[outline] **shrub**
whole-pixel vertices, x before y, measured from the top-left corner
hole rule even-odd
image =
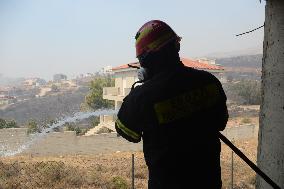
[[[94,127],[98,125],[100,121],[99,118],[99,116],[92,116],[90,122],[91,122],[91,126]]]
[[[111,130],[110,129],[106,127],[103,127],[97,131],[97,134],[107,133],[111,133],[113,131]]]
[[[80,186],[81,186],[86,182],[86,178],[84,177],[87,177],[83,174],[82,170],[78,170],[78,168],[71,166],[65,166],[65,171],[64,169],[65,174],[64,178],[64,182],[66,182],[66,185],[76,186],[76,188],[80,188]]]
[[[93,170],[89,172],[87,179],[87,183],[92,185],[99,186],[106,184],[104,182],[104,180],[102,176],[101,173],[97,172],[99,171]]]
[[[261,88],[260,83],[259,81],[251,80],[243,80],[231,86],[231,90],[233,91],[239,96],[243,99],[243,104],[255,105],[259,105],[261,101]]]
[[[47,162],[41,163],[38,167],[38,169],[44,179],[47,183],[50,183],[57,182],[63,178],[64,178],[67,173],[66,172],[64,163],[60,162],[56,162],[50,161],[51,162]]]
[[[7,121],[3,119],[0,118],[0,129],[7,128],[18,128],[18,127],[17,123],[13,120]]]
[[[36,121],[32,119],[28,121],[27,125],[28,131],[27,129],[27,134],[32,134],[33,133],[40,132],[40,130]]]
[[[116,177],[113,177],[110,183],[108,184],[110,184],[110,188],[113,189],[126,189],[130,188],[126,180],[123,178],[119,176],[114,176]]]
[[[251,123],[251,119],[249,118],[243,118],[241,121],[241,123],[246,124]]]
[[[74,130],[77,136],[78,135],[79,135],[83,132],[81,128],[77,127],[76,126]]]
[[[67,130],[65,131],[75,131],[76,135],[81,135],[79,134],[83,133],[83,130],[77,126],[74,126],[76,125],[68,122],[64,124],[65,129]]]
[[[11,121],[6,121],[6,128],[18,128],[17,123],[13,120],[9,120]]]
[[[0,162],[0,178],[1,178],[5,180],[10,179],[8,178],[13,178],[19,175],[19,171],[17,171],[21,169],[18,163],[7,164],[2,162]]]
[[[0,118],[0,129],[5,128],[6,124],[6,121],[5,120]]]

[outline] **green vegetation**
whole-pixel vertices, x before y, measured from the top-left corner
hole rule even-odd
[[[59,90],[58,86],[57,86],[54,84],[52,84],[51,89],[52,92],[58,92]]]
[[[31,119],[31,120],[28,121],[27,126],[28,130],[27,128],[27,134],[30,134],[40,132],[40,129],[36,121],[36,120]]]
[[[251,123],[251,119],[246,117],[245,119],[244,117],[241,121],[241,123],[246,124]]]
[[[243,104],[250,105],[259,105],[261,101],[261,91],[260,87],[261,87],[260,81],[252,80],[241,80],[241,81],[230,86],[230,90],[231,90],[241,97],[243,101]]]
[[[9,120],[11,121],[6,121],[6,128],[18,128],[17,123],[13,120]]]
[[[114,107],[114,106],[113,102],[103,99],[103,88],[106,87],[110,87],[114,85],[114,79],[109,76],[103,76],[101,77],[95,78],[92,82],[91,80],[90,88],[90,92],[86,95],[85,100],[85,101],[82,105],[81,103],[81,108],[83,111],[90,110],[95,110],[105,108],[110,108]]]
[[[18,128],[18,127],[17,123],[13,120],[5,120],[0,118],[0,129],[7,128]]]
[[[100,121],[99,118],[99,116],[91,116],[90,119],[91,126],[94,127],[98,125]]]
[[[57,124],[59,122],[57,120],[51,119],[50,118],[46,119],[46,120],[42,122],[42,128],[44,129],[48,128],[54,124]],[[52,129],[54,132],[60,132],[60,128],[58,127],[56,127]]]
[[[68,122],[64,124],[65,130],[68,131],[75,131],[76,135],[83,135],[87,130],[88,129],[83,129],[77,126],[73,123],[70,123]]]
[[[116,176],[112,178],[110,185],[111,187],[109,188],[118,189],[128,189],[129,187],[127,181],[123,178],[119,176]]]
[[[27,163],[22,162],[20,163],[16,162],[12,163],[4,163],[0,162],[0,166],[2,169],[0,172],[0,186],[4,188],[10,189],[15,188],[54,188],[58,189],[65,188],[79,188],[85,183],[84,176],[85,176],[83,172],[76,169],[75,167],[66,165],[62,162],[50,161],[45,162]],[[29,179],[29,182],[24,183],[23,180]]]

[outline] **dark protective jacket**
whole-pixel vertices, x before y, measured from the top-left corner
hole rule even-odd
[[[149,170],[149,188],[208,188],[212,189],[221,187],[220,155],[221,145],[218,136],[218,132],[224,129],[226,125],[228,117],[226,102],[226,96],[218,79],[210,73],[186,67],[180,64],[172,68],[164,70],[140,86],[135,87],[124,100],[118,114],[118,118],[116,122],[116,131],[123,137],[129,141],[137,143],[143,138],[143,149],[145,160]]]

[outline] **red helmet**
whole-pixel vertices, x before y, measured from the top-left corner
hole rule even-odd
[[[138,31],[135,37],[136,41],[136,57],[138,57],[142,55],[144,55],[150,52],[154,52],[159,51],[159,50],[170,42],[174,40],[178,41],[179,42],[181,38],[174,32],[170,26],[163,22],[159,20],[151,20],[143,25]]]

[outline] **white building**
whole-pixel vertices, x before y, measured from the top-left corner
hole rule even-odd
[[[103,67],[101,72],[103,73],[101,74],[112,74],[113,72],[112,73],[113,69],[112,71],[112,66],[105,66],[107,67]]]
[[[111,100],[115,102],[115,109],[117,110],[120,108],[123,101],[124,97],[128,95],[134,82],[139,80],[138,79],[137,74],[137,70],[138,69],[134,68],[128,66],[129,65],[127,64],[112,68],[113,76],[115,80],[115,85],[112,87],[107,87],[103,88],[103,99]],[[203,70],[207,71],[213,74],[217,77],[220,78],[220,74],[221,76],[223,71],[224,73],[224,68],[220,66],[197,61],[184,58],[180,59],[184,65],[188,67],[191,67],[196,69]],[[92,130],[92,134],[94,134],[99,128],[104,126],[110,128],[108,129],[114,130],[114,128],[115,116],[109,116],[103,115],[101,116],[100,117],[100,122],[99,126]],[[133,63],[130,63],[130,65],[135,66],[139,66],[141,65],[137,62]]]

